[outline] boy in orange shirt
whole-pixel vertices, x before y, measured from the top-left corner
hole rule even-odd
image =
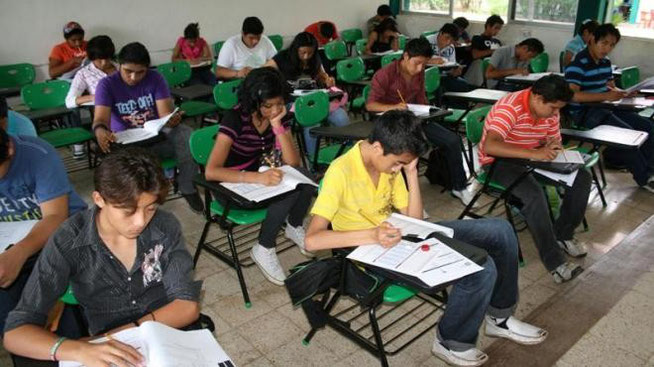
[[[85,32],[79,23],[72,21],[64,25],[63,32],[65,41],[53,47],[49,56],[49,74],[51,78],[72,79],[86,57],[86,49],[87,43],[84,39]]]

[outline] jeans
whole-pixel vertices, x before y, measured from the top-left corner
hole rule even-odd
[[[329,113],[327,120],[331,125],[340,127],[343,126],[348,125],[350,121],[347,112],[343,108],[339,108]],[[316,147],[316,138],[310,135],[311,128],[303,128],[304,139],[306,144],[306,150],[310,158],[312,158],[314,154]]]
[[[193,178],[199,171],[198,167],[192,157],[189,146],[189,141],[192,130],[188,125],[180,124],[172,128],[165,128],[161,130],[166,136],[166,140],[158,142],[151,146],[153,153],[161,158],[175,158],[179,172],[177,179],[180,191],[184,195],[192,194],[196,192],[196,188],[193,183]]]
[[[617,110],[612,111],[607,109],[597,108],[588,108],[584,111],[571,114],[577,124],[589,128],[593,128],[600,125],[609,125],[646,132],[649,134],[648,139],[643,143],[639,149],[627,149],[607,148],[603,153],[604,157],[608,160],[617,164],[623,164],[628,168],[637,184],[641,186],[646,184],[650,175],[653,171],[654,153],[654,126],[651,120],[629,111]]]
[[[276,238],[283,224],[287,220],[289,225],[296,227],[301,226],[312,202],[312,197],[315,191],[314,186],[304,185],[300,185],[296,191],[270,204],[267,209],[267,213],[266,217],[262,223],[258,240],[261,245],[266,248],[274,248],[276,245]]]
[[[188,85],[205,84],[205,85],[214,86],[217,84],[217,78],[215,74],[211,70],[210,65],[205,67],[193,68],[191,77],[188,82]],[[213,97],[210,98],[213,99]]]
[[[460,137],[456,133],[451,131],[439,124],[434,122],[429,122],[423,125],[423,130],[430,143],[442,150],[447,162],[451,177],[453,190],[459,191],[465,189],[466,185],[466,175],[463,167],[463,163]]]
[[[437,327],[437,338],[448,349],[456,351],[464,351],[474,347],[477,340],[479,328],[482,323],[485,314],[499,318],[507,318],[513,314],[518,300],[518,242],[512,227],[506,220],[498,219],[479,219],[475,220],[459,220],[438,223],[454,229],[454,238],[488,251],[489,256],[483,266],[483,270],[465,277],[457,281],[450,292],[447,307]]]
[[[575,228],[583,221],[591,188],[592,178],[589,172],[585,169],[579,169],[572,187],[565,187],[565,194],[558,219],[553,224],[550,219],[547,199],[541,184],[531,173],[512,189],[511,195],[519,199],[522,204],[520,210],[525,219],[539,253],[541,260],[548,271],[552,271],[565,262],[565,257],[562,250],[558,247],[557,240],[569,240],[573,238]],[[501,162],[497,162],[492,179],[505,187],[510,185],[526,170],[524,166]]]
[[[6,288],[0,288],[0,333],[4,334],[5,323],[7,316],[16,306],[21,296],[23,290],[31,273],[39,254],[37,254],[30,257],[24,264],[17,277],[11,285]]]

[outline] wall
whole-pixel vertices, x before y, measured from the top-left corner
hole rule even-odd
[[[550,56],[549,71],[559,71],[559,54],[572,37],[572,25],[568,26],[552,25],[522,24],[510,23],[505,25],[498,37],[505,44],[515,44],[528,37],[535,37],[541,40]],[[624,67],[631,66],[639,66],[642,78],[654,75],[654,63],[649,62],[651,53],[645,50],[654,46],[654,40],[631,38],[623,37],[615,49],[609,56],[614,64]],[[402,31],[413,37],[419,36],[423,31],[439,29],[450,18],[416,13],[405,13],[398,16],[398,22]],[[469,34],[474,35],[483,32],[484,23],[472,22],[469,28]]]
[[[342,0],[320,1],[294,0],[190,0],[186,1],[164,0],[139,0],[135,1],[119,0],[108,1],[60,0],[0,0],[3,10],[0,14],[0,21],[4,35],[0,41],[0,64],[27,62],[37,65],[37,80],[43,80],[47,74],[47,58],[53,45],[63,41],[62,28],[67,21],[76,20],[85,28],[87,39],[95,35],[106,34],[111,37],[118,48],[127,43],[137,41],[144,43],[152,53],[153,64],[170,61],[170,51],[188,23],[199,22],[202,36],[210,43],[225,39],[240,32],[243,18],[256,15],[263,21],[266,34],[283,34],[286,44],[308,24],[324,19],[333,20],[339,29],[358,27],[363,28],[366,20],[374,14],[380,0]]]

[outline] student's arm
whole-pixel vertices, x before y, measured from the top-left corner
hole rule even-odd
[[[394,51],[398,51],[399,49],[399,35],[397,32],[396,34],[393,38],[391,42],[391,49]]]
[[[483,50],[479,49],[475,49],[473,46],[472,51],[472,55],[473,59],[482,59],[490,56],[494,53],[494,49],[487,49]]]
[[[378,243],[385,247],[391,247],[401,240],[401,234],[398,234],[399,230],[387,224],[386,222],[379,226],[371,229],[347,231],[334,231],[329,229],[330,220],[318,215],[313,215],[310,222],[305,239],[305,244],[308,251],[315,251],[329,249],[349,247]]]
[[[208,44],[205,41],[205,44],[203,48],[202,53],[200,57],[200,61],[209,61],[213,60],[213,56],[210,48]]]
[[[93,102],[95,96],[91,95],[82,95],[88,88],[86,81],[81,73],[77,72],[75,76],[68,91],[65,101],[66,107],[71,108],[75,108],[84,103]]]
[[[277,140],[281,146],[281,157],[283,162],[288,165],[295,167],[300,166],[300,156],[293,141],[291,129],[286,129],[284,133],[276,135]],[[275,117],[271,118],[270,123],[273,129],[283,129],[282,119],[287,114],[286,107],[283,107],[282,111]]]
[[[59,59],[49,58],[49,74],[52,79],[59,77],[65,73],[76,68],[81,65],[84,58],[82,57],[75,57],[65,62]]]
[[[528,68],[500,69],[496,68],[493,64],[489,64],[486,70],[486,79],[501,79],[507,76],[514,75],[528,75],[529,73]]]
[[[594,102],[615,101],[626,97],[628,93],[619,90],[611,89],[606,92],[600,93],[596,93],[582,92],[580,86],[573,83],[569,83],[569,87],[575,92],[573,98],[573,102],[583,103]]]
[[[568,66],[571,62],[573,57],[573,53],[569,51],[565,51],[564,56],[562,61],[563,63],[563,67],[564,67]]]
[[[364,49],[364,54],[368,55],[372,53],[371,49],[372,49],[373,44],[374,44],[378,37],[378,33],[376,31],[372,31],[369,35],[365,50]]]
[[[423,219],[423,207],[418,176],[417,166],[419,158],[415,158],[413,161],[403,167],[404,172],[406,176],[409,195],[408,207],[399,209],[402,214],[418,219]]]
[[[107,106],[97,105],[94,108],[94,112],[93,131],[98,144],[100,148],[104,153],[108,153],[110,150],[110,143],[115,142],[116,138],[110,128],[111,108]]]
[[[549,161],[555,158],[560,150],[560,144],[549,143],[539,148],[533,149],[525,149],[505,142],[501,134],[495,131],[488,130],[484,146],[484,150],[486,154],[494,157],[513,158],[543,160]]]
[[[252,69],[249,67],[245,67],[240,70],[236,70],[227,68],[220,66],[216,66],[216,76],[221,79],[230,79],[245,78]]]
[[[157,110],[159,117],[165,116],[173,112],[175,108],[172,98],[165,98],[163,99],[157,99],[156,102]],[[171,116],[166,125],[168,127],[174,127],[178,125],[182,120],[183,111],[178,111],[175,115]]]
[[[185,60],[183,56],[181,54],[181,50],[178,43],[174,47],[172,54],[172,58],[171,58],[173,62],[178,61],[183,61]]]
[[[278,70],[279,70],[279,68],[275,60],[274,59],[270,59],[262,66],[265,67],[272,67]]]
[[[42,249],[50,236],[68,216],[68,195],[63,195],[40,204],[40,208],[43,216],[34,226],[25,238],[15,244],[4,252],[0,254],[0,287],[5,288],[12,284],[18,275],[24,264],[27,259]]]
[[[383,112],[395,109],[405,110],[408,108],[406,103],[390,104],[386,104],[379,101],[385,97],[387,93],[397,93],[397,91],[389,91],[390,85],[390,81],[384,76],[380,75],[378,71],[373,77],[370,90],[370,93],[366,102],[366,109],[371,112]]]
[[[326,73],[322,64],[319,66],[319,70],[316,79],[321,82],[328,88],[335,86],[335,80],[333,77]]]

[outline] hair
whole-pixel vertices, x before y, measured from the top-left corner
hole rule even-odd
[[[95,190],[100,193],[104,200],[112,205],[130,208],[136,208],[139,196],[144,193],[150,193],[157,196],[157,203],[162,204],[168,195],[169,183],[165,177],[158,158],[143,148],[133,147],[114,150],[105,157],[95,170],[94,175]]]
[[[405,46],[404,53],[408,54],[409,58],[420,56],[430,58],[433,56],[433,50],[429,42],[426,38],[421,37],[413,39],[409,40]]]
[[[248,34],[259,35],[263,33],[264,27],[260,19],[256,17],[248,17],[244,19],[242,26],[242,34]]]
[[[124,46],[120,51],[118,55],[118,60],[120,64],[132,63],[149,67],[151,62],[149,53],[145,46],[138,42],[133,42]]]
[[[427,144],[420,121],[411,111],[391,110],[379,116],[375,122],[373,130],[367,139],[369,143],[379,142],[382,146],[384,155],[390,154],[399,155],[405,153],[410,153],[416,156],[422,155],[427,149]]]
[[[445,34],[449,34],[454,40],[458,39],[459,35],[459,28],[453,23],[445,23],[441,28],[439,32]]]
[[[588,19],[583,22],[578,31],[579,35],[582,35],[585,30],[591,34],[594,34],[595,31],[599,25],[599,24],[596,20]]]
[[[613,24],[609,23],[604,24],[600,25],[595,29],[593,33],[595,42],[597,42],[606,37],[612,34],[616,38],[616,42],[620,41],[621,36],[620,32]]]
[[[262,103],[266,100],[278,97],[286,98],[283,77],[277,69],[270,67],[263,67],[252,70],[246,77],[240,86],[238,92],[238,98],[242,112],[250,115],[254,113],[258,113]]]
[[[199,23],[190,23],[185,27],[184,32],[184,38],[187,39],[195,39],[199,38]]]
[[[4,129],[0,129],[0,164],[2,164],[6,162],[9,158],[9,145],[10,139],[8,134]]]
[[[567,103],[572,100],[574,93],[570,88],[564,77],[557,75],[551,74],[538,79],[534,84],[532,88],[532,93],[537,94],[543,97],[544,102],[548,103],[561,101]]]
[[[87,45],[87,55],[89,60],[106,59],[113,59],[115,55],[115,47],[110,37],[104,35],[100,35],[94,37],[90,39]]]
[[[328,38],[328,39],[333,37],[336,31],[335,26],[330,22],[321,22],[319,26],[319,29],[320,33],[323,37]]]
[[[544,47],[543,43],[539,40],[535,38],[528,38],[519,43],[518,46],[526,46],[528,51],[533,53],[538,54],[542,53],[544,51]]]
[[[457,17],[459,18],[455,18],[452,23],[454,24],[460,28],[460,30],[465,30],[469,25],[469,21],[464,17]]]
[[[388,18],[384,20],[374,28],[374,31],[378,33],[380,35],[386,31],[389,30],[396,32],[398,32],[397,25],[396,21],[392,18]]]
[[[318,51],[318,43],[315,37],[310,32],[302,32],[297,34],[287,51],[294,74],[298,75],[302,72],[301,67],[301,61],[299,58],[298,51],[300,47],[311,47],[314,49],[314,53],[312,57],[308,62],[309,74],[313,79],[318,73],[321,65],[319,60]]]
[[[0,97],[0,119],[3,119],[8,117],[8,105],[6,101],[5,97]]]
[[[66,34],[65,32],[64,37],[66,40],[76,35],[81,35],[83,38],[85,34],[85,32],[84,30],[80,28],[77,28],[70,31]]]
[[[487,19],[485,23],[485,27],[492,27],[497,24],[503,25],[504,23],[503,19],[498,15],[494,14],[487,18]]]
[[[391,9],[389,5],[383,4],[385,5],[382,5],[378,6],[377,11],[377,15],[380,16],[392,16],[393,14]]]

